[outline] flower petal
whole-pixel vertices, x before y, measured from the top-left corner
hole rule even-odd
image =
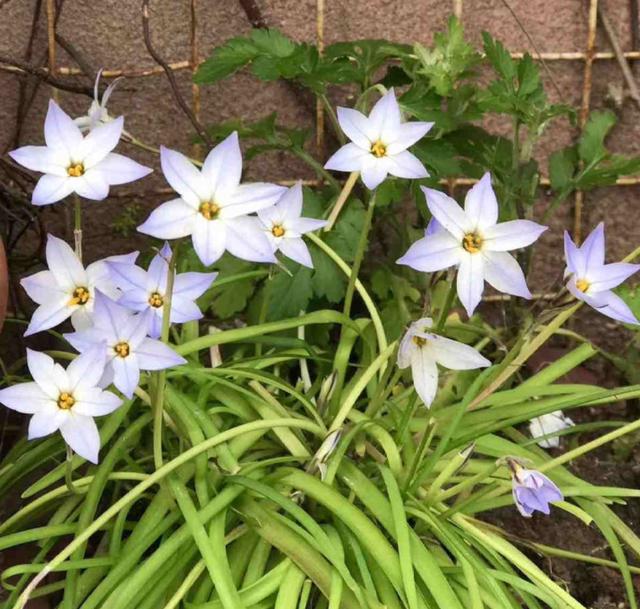
[[[301,235],[310,232],[320,229],[327,225],[327,221],[313,218],[300,217],[290,223],[292,230]]]
[[[612,292],[604,292],[598,294],[599,300],[599,304],[596,308],[597,311],[615,320],[625,323],[636,325],[640,323],[626,303],[618,296]]]
[[[222,208],[220,213],[220,217],[225,219],[234,218],[243,215],[249,214],[273,205],[280,199],[285,192],[286,188],[278,185],[267,183],[252,183],[240,185]]]
[[[47,408],[51,404],[55,405],[55,403],[47,393],[35,382],[26,382],[13,385],[0,390],[0,403],[9,408],[20,413],[31,414],[35,413]]]
[[[95,387],[98,383],[103,373],[105,362],[105,344],[97,344],[75,358],[69,365],[66,370],[71,386],[72,391]]]
[[[373,190],[379,186],[384,181],[388,174],[391,163],[388,157],[377,158],[370,154],[365,158],[361,169],[361,178],[363,182],[368,189]]]
[[[599,292],[609,290],[619,285],[640,269],[640,265],[628,263],[621,262],[597,266],[588,266],[587,272],[584,277],[590,284],[590,291]]]
[[[470,318],[481,299],[484,286],[484,278],[483,259],[481,255],[477,254],[469,254],[461,257],[457,278],[457,290],[458,296]]]
[[[92,129],[84,138],[81,148],[81,159],[77,159],[83,162],[85,169],[89,169],[95,166],[99,163],[115,148],[119,141],[123,130],[124,122],[124,117],[119,117],[106,123],[102,123]]]
[[[198,215],[197,209],[191,206],[181,198],[177,198],[164,203],[154,210],[152,212],[145,222],[137,228],[138,232],[156,237],[162,239],[175,239],[187,236],[192,233],[194,222]]]
[[[427,236],[415,242],[403,256],[395,262],[398,264],[406,265],[416,270],[423,272],[432,272],[450,267],[458,264],[463,253],[461,243],[457,240],[447,231],[442,231]]]
[[[72,248],[63,240],[49,234],[46,247],[46,258],[49,269],[53,274],[55,279],[64,290],[69,293],[79,286],[87,287],[88,279],[86,271]]]
[[[187,299],[194,300],[200,297],[210,287],[217,277],[218,273],[209,273],[188,272],[179,274],[175,277],[174,284],[173,295],[182,297]]]
[[[72,413],[60,426],[60,431],[65,441],[75,453],[94,464],[98,464],[98,456],[100,448],[100,438],[96,424],[92,417]]]
[[[65,198],[74,191],[73,179],[66,176],[62,176],[47,174],[40,177],[32,193],[32,205],[41,206],[52,204]]]
[[[585,258],[581,250],[575,244],[566,230],[564,232],[564,242],[565,258],[567,265],[567,271],[565,275],[571,273],[579,277],[584,277],[586,273],[587,267]]]
[[[29,422],[28,435],[29,440],[40,438],[51,434],[59,429],[64,422],[69,416],[68,412],[57,407],[56,403],[49,403],[46,408],[34,413]]]
[[[78,195],[87,199],[94,200],[103,200],[109,195],[109,184],[106,178],[105,174],[95,169],[88,169],[82,176],[75,178],[70,178],[73,188]]]
[[[220,220],[209,221],[203,217],[199,217],[194,224],[192,236],[193,245],[196,253],[203,264],[209,266],[218,260],[225,251],[227,239],[227,231],[226,224]]]
[[[487,171],[476,185],[469,190],[465,199],[465,212],[475,229],[486,229],[487,227],[495,225],[498,219],[498,203],[491,182],[491,175]]]
[[[207,201],[212,194],[205,182],[199,170],[193,165],[189,159],[182,154],[162,146],[160,150],[161,162],[162,170],[167,181],[176,192],[180,194],[183,199],[196,210],[202,201]]]
[[[369,151],[362,148],[353,143],[348,143],[337,150],[327,161],[323,167],[329,170],[348,172],[359,171],[361,170],[365,161],[371,154]]]
[[[46,303],[39,306],[33,313],[26,331],[23,336],[29,336],[41,331],[55,327],[70,317],[74,308],[67,306],[67,296],[63,299]]]
[[[390,153],[386,158],[388,170],[390,174],[401,178],[412,179],[428,178],[429,174],[420,160],[410,152],[406,150],[392,155]]]
[[[441,365],[449,369],[456,370],[467,370],[491,366],[491,362],[471,346],[437,335],[429,335],[427,344],[423,348],[429,352],[431,358]]]
[[[536,241],[539,237],[548,227],[543,226],[528,220],[514,220],[493,225],[486,228],[481,232],[484,240],[483,249],[494,251],[507,251],[525,247]]]
[[[412,353],[411,362],[411,367],[414,386],[418,395],[427,408],[429,408],[435,397],[438,387],[438,372],[436,363],[431,357],[428,350],[418,348]]]
[[[367,117],[357,110],[343,107],[337,107],[337,114],[338,121],[342,130],[352,142],[353,142],[361,149],[368,150],[376,139],[377,133]]]
[[[426,198],[428,208],[439,224],[461,242],[465,234],[473,230],[473,225],[462,209],[455,200],[448,196],[443,192],[420,186]]]
[[[55,362],[49,355],[27,348],[27,365],[30,373],[33,379],[47,396],[53,400],[58,400],[60,389],[56,382],[56,377],[54,373]]]
[[[132,353],[126,357],[115,357],[110,364],[114,372],[113,384],[118,389],[128,398],[132,398],[135,390],[139,383],[140,377],[140,372],[139,361],[137,355]]]
[[[483,253],[484,259],[484,279],[497,290],[503,293],[510,294],[524,298],[531,299],[531,294],[527,286],[525,277],[523,272],[515,258],[510,254],[506,252],[500,252],[488,251]]]
[[[130,291],[146,291],[147,285],[147,273],[141,268],[136,265],[132,264],[116,262],[108,262],[107,265],[113,281],[121,290]]]
[[[193,300],[181,296],[174,293],[171,304],[171,315],[170,320],[174,323],[183,323],[194,320],[200,319],[204,316],[201,311]]]
[[[400,108],[396,99],[394,89],[390,88],[387,93],[380,98],[373,107],[368,117],[374,137],[374,141],[380,139],[384,144],[394,142],[401,120]]]
[[[13,160],[28,169],[47,174],[50,174],[62,177],[67,177],[67,167],[69,163],[69,158],[66,152],[60,149],[55,149],[44,146],[24,146],[8,153]]]
[[[144,370],[159,370],[185,364],[186,360],[161,341],[147,338],[140,345],[136,350],[136,355],[138,359],[140,368]]]
[[[309,268],[313,268],[313,262],[308,248],[302,238],[283,238],[279,244],[279,249],[284,255],[298,263]]]
[[[602,221],[588,236],[584,241],[580,248],[587,268],[598,267],[604,265],[605,255],[605,247],[604,224]]]
[[[98,387],[93,387],[77,390],[74,394],[76,401],[73,407],[73,413],[86,416],[101,416],[109,414],[114,411],[122,404],[122,400],[117,396],[109,391],[105,391]]]
[[[301,217],[303,201],[302,185],[298,180],[298,182],[286,190],[282,195],[275,206],[279,211],[283,221],[290,220],[295,220]]]
[[[414,144],[424,137],[430,130],[434,124],[433,122],[426,122],[413,121],[402,123],[398,125],[394,133],[394,140],[385,142],[387,145],[386,150],[388,155],[396,155]]]
[[[56,149],[62,149],[66,151],[70,158],[80,147],[83,141],[83,137],[79,129],[74,122],[57,104],[54,100],[50,100],[44,126],[44,135],[47,146]]]
[[[109,153],[94,169],[94,171],[99,171],[110,185],[118,185],[132,182],[142,178],[151,173],[153,170],[125,156],[115,153]]]
[[[21,285],[33,301],[40,304],[53,300],[61,300],[66,296],[66,292],[61,287],[56,280],[52,272],[48,270],[43,270],[20,280]]]
[[[238,135],[235,131],[211,150],[205,160],[202,169],[202,176],[215,199],[223,199],[231,195],[240,183],[242,168],[242,157],[238,139]]]
[[[233,255],[244,260],[270,263],[277,262],[271,246],[264,232],[258,219],[254,217],[244,216],[225,221],[226,233],[226,249]]]
[[[165,243],[161,249],[151,261],[147,273],[148,282],[146,286],[158,289],[163,293],[165,293],[168,276],[170,262],[172,255],[172,251],[168,243]]]

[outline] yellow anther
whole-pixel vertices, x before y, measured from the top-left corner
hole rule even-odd
[[[75,399],[70,393],[66,392],[61,392],[58,399],[57,404],[60,409],[67,410],[71,409],[75,403]]]
[[[67,168],[67,172],[70,177],[79,177],[83,175],[85,171],[84,165],[81,163],[76,163],[71,165]]]
[[[273,225],[272,229],[271,231],[274,237],[279,238],[277,237],[282,237],[285,233],[285,229],[280,225]]]
[[[576,280],[576,288],[580,291],[584,293],[589,289],[590,285],[590,284],[587,280],[583,279],[580,279]]]
[[[83,286],[79,286],[74,289],[72,296],[69,302],[69,305],[85,305],[89,301],[90,297],[90,293],[88,289]]]
[[[464,249],[468,252],[474,254],[480,252],[482,247],[483,241],[482,237],[475,233],[467,233],[463,238],[462,244]]]
[[[155,308],[159,308],[163,306],[163,296],[158,292],[153,292],[149,297],[148,301],[149,305]]]
[[[386,155],[387,149],[385,145],[379,139],[372,145],[370,150],[372,154],[378,158],[380,158]]]
[[[127,357],[130,353],[130,348],[127,342],[122,341],[117,343],[114,347],[114,351],[119,357],[123,358]]]
[[[202,202],[199,207],[199,212],[202,216],[208,220],[212,220],[217,218],[220,208],[216,203],[212,202]]]

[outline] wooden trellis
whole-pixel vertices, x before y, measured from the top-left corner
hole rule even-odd
[[[589,0],[588,9],[588,30],[584,52],[556,52],[536,53],[533,57],[545,61],[584,61],[584,70],[582,96],[579,118],[580,128],[584,125],[589,114],[592,84],[592,70],[594,61],[618,59],[635,60],[640,59],[640,51],[629,51],[617,55],[613,52],[596,52],[596,33],[598,22],[598,0]],[[186,0],[189,4],[191,20],[190,27],[190,57],[186,59],[171,61],[168,66],[175,71],[190,70],[193,74],[202,61],[199,52],[197,30],[198,0]],[[56,65],[55,17],[55,0],[46,0],[48,28],[48,70],[53,75],[70,75],[83,74],[78,67]],[[110,68],[103,70],[102,75],[106,78],[113,78],[121,76],[138,78],[159,75],[165,72],[160,65],[142,69],[130,69]],[[316,0],[316,15],[317,19],[316,38],[318,48],[321,53],[324,45],[324,26],[325,0]],[[578,191],[574,201],[574,235],[579,241],[582,233],[582,214],[584,194]],[[324,112],[319,104],[316,109],[316,142],[319,152],[324,150]],[[191,105],[194,115],[199,119],[201,106],[199,86],[195,82],[192,86]],[[476,180],[469,178],[442,181],[450,188],[460,185],[472,185]],[[460,19],[463,15],[463,0],[452,0],[452,11]],[[616,185],[621,186],[636,185],[640,184],[640,178],[622,178],[617,180]],[[1,66],[4,71],[22,72],[21,68],[14,66]],[[523,52],[514,52],[511,57],[518,58],[523,57]],[[549,181],[542,178],[541,185],[548,185]],[[315,181],[306,181],[312,185]]]

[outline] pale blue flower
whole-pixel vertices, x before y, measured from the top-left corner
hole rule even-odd
[[[150,322],[148,333],[151,338],[160,338],[164,305],[167,295],[167,284],[169,269],[169,264],[172,254],[170,246],[166,242],[162,249],[152,260],[147,271],[136,265],[131,261],[109,263],[112,280],[123,291],[118,303],[136,312],[150,311],[148,318]],[[217,276],[217,273],[186,272],[175,274],[171,302],[170,323],[184,323],[202,318],[203,315],[195,301],[209,288]]]
[[[604,315],[624,323],[635,324],[639,323],[635,316],[625,302],[611,290],[619,285],[639,269],[640,265],[622,262],[605,264],[605,245],[604,226],[601,222],[585,240],[581,247],[577,247],[567,232],[564,233],[565,255],[567,265],[564,276],[568,278],[567,288],[576,298],[586,303]]]
[[[526,469],[518,464],[511,462],[512,474],[512,491],[515,504],[522,516],[531,517],[534,511],[538,511],[546,515],[550,515],[550,509],[549,504],[563,500],[563,495],[559,488],[547,477],[538,471]]]

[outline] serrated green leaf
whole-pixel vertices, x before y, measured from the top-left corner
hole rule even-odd
[[[577,154],[574,146],[554,152],[549,158],[549,175],[552,189],[557,192],[562,191],[569,187],[575,173],[577,161]]]
[[[237,37],[228,41],[223,45],[214,49],[210,57],[199,66],[193,78],[195,83],[204,84],[210,84],[222,79],[232,74],[252,61],[258,55],[258,50],[253,42],[249,39],[245,37]]]
[[[581,159],[586,163],[591,163],[598,160],[606,155],[606,149],[604,143],[605,138],[617,121],[615,114],[608,110],[604,111],[595,111],[591,113],[580,137],[578,145],[578,152]]]
[[[291,274],[281,271],[269,281],[268,292],[269,301],[268,310],[268,320],[278,320],[297,316],[302,311],[306,311],[313,296],[313,287],[311,278],[312,270],[296,263],[288,261],[285,263]]]

